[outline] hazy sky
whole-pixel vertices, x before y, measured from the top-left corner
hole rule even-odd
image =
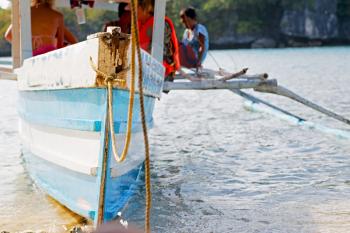
[[[0,7],[3,8],[7,8],[9,5],[10,1],[6,0],[0,0]]]

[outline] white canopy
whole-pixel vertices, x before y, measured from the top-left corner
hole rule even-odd
[[[117,11],[118,9],[118,4],[114,4],[120,2],[128,2],[128,0],[95,0],[94,7],[94,8],[108,10]],[[54,4],[58,7],[70,7],[70,0],[56,0]],[[84,8],[88,8],[88,6],[83,5]]]

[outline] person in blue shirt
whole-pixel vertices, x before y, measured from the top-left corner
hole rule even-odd
[[[196,11],[193,7],[189,7],[180,11],[180,15],[181,21],[186,28],[183,35],[182,41],[180,44],[180,61],[181,65],[187,68],[201,68],[204,60],[206,58],[209,47],[209,37],[208,32],[205,26],[197,22],[197,16]]]

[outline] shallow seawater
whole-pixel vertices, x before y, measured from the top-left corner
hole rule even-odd
[[[350,141],[295,126],[266,114],[250,112],[243,108],[243,100],[229,91],[218,90],[214,91],[172,91],[157,102],[154,115],[155,127],[150,133],[152,152],[152,232],[267,232],[304,232],[308,233],[323,232],[350,232]],[[276,78],[280,84],[307,98],[350,118],[350,47],[282,49],[211,51],[217,62],[208,56],[206,66],[215,69],[218,65],[232,72],[248,66],[250,74],[268,73],[271,78]],[[20,145],[17,130],[16,95],[16,84],[8,81],[1,81],[0,90],[0,188],[0,229],[12,232],[27,230],[53,232],[65,232],[75,225],[84,224],[83,220],[56,203],[35,186],[28,176],[20,154]],[[265,94],[256,95],[305,118],[327,126],[346,129],[350,128],[282,97]],[[144,189],[140,191],[131,201],[122,215],[129,223],[142,227],[144,216]]]

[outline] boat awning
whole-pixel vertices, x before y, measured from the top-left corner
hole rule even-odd
[[[88,1],[83,1],[82,7],[85,8],[93,7],[95,9],[100,9],[117,11],[117,6],[119,5],[114,3],[126,2],[130,2],[127,0],[86,0]],[[56,0],[54,4],[58,7],[71,7],[71,0]]]

